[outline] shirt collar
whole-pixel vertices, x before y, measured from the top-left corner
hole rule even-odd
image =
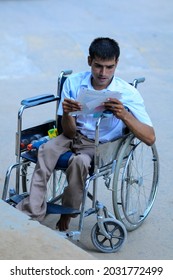
[[[93,89],[91,82],[91,79],[92,75],[89,71],[83,80],[81,84],[82,87],[87,87],[85,88]]]
[[[81,84],[81,86],[86,87],[89,89],[93,89],[92,90],[94,89],[91,83],[91,81],[92,75],[89,71],[83,80]],[[107,88],[105,89],[109,91],[114,91],[115,89],[115,82],[116,84],[115,76],[114,76],[111,82]]]

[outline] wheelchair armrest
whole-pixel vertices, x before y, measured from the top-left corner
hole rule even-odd
[[[45,95],[40,95],[28,98],[21,101],[21,105],[25,105],[27,107],[32,107],[40,105],[46,103],[54,101],[59,100],[59,97],[56,97],[52,94],[43,94]]]

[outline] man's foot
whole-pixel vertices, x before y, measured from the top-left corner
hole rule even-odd
[[[56,228],[60,230],[58,231],[66,231],[69,227],[70,222],[71,218],[71,215],[63,214],[62,214],[59,220],[56,225]]]

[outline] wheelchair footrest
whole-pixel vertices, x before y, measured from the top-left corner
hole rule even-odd
[[[74,209],[75,208],[66,207],[61,205],[50,203],[48,201],[47,206],[47,214],[76,214],[74,215],[80,214],[80,210]]]
[[[16,205],[21,201],[28,196],[30,195],[28,193],[24,193],[22,194],[16,194],[6,200],[6,202],[10,204],[11,203],[15,203]]]
[[[47,203],[47,209],[46,214],[73,214],[77,215],[80,214],[80,210],[75,209],[73,208],[67,207],[60,205],[48,202]],[[28,193],[24,193],[22,194],[18,194],[14,195],[6,200],[6,201],[8,204],[12,204],[14,206],[16,205],[29,195]]]

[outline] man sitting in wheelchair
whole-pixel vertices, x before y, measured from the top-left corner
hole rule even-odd
[[[150,146],[155,142],[155,133],[150,119],[145,109],[142,98],[138,91],[133,86],[114,75],[119,59],[120,51],[118,43],[114,40],[109,38],[96,38],[91,44],[89,48],[88,64],[91,68],[91,72],[84,72],[70,75],[66,80],[63,86],[60,104],[58,110],[58,115],[62,115],[62,123],[63,133],[55,138],[42,145],[39,149],[38,154],[38,160],[33,174],[30,192],[30,196],[21,201],[16,207],[38,221],[42,221],[46,214],[46,189],[47,183],[56,165],[58,158],[64,153],[71,150],[73,155],[70,157],[66,171],[68,185],[63,194],[62,203],[65,206],[71,207],[75,209],[79,209],[81,204],[83,193],[83,188],[90,169],[94,153],[94,143],[96,118],[89,114],[79,114],[75,115],[75,111],[81,111],[82,107],[80,103],[76,101],[80,88],[84,87],[91,90],[105,91],[110,91],[110,98],[103,104],[105,109],[113,112],[109,118],[104,118],[100,125],[100,143],[110,141],[123,135],[124,128],[126,127],[139,139]],[[57,228],[61,231],[67,231],[72,215],[68,215],[62,214],[57,224]],[[111,98],[111,91],[116,91],[121,93],[121,99]],[[74,111],[74,114],[68,114]]]

